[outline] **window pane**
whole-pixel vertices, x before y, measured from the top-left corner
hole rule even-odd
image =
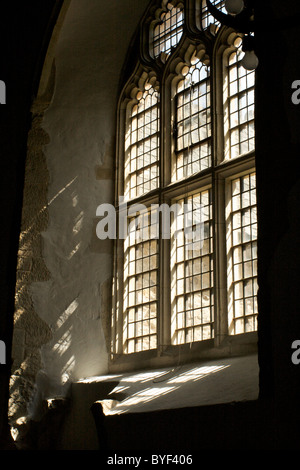
[[[167,8],[166,12],[161,13],[160,18],[160,22],[154,27],[152,48],[154,57],[158,57],[161,53],[165,53],[167,57],[170,53],[172,48],[176,47],[182,35],[183,31],[183,21],[184,19],[183,6],[179,4],[179,6],[174,6],[170,1],[165,8]]]
[[[184,215],[185,225],[179,224],[175,216],[172,222],[171,239],[171,249],[172,253],[171,262],[172,284],[171,298],[172,310],[171,332],[172,336],[172,344],[180,344],[188,342],[200,341],[213,338],[214,305],[213,298],[213,276],[212,253],[212,219],[211,190],[206,190],[181,199],[176,202],[184,207]],[[185,275],[185,282],[180,281]],[[183,231],[185,236],[180,237]]]
[[[126,154],[125,161],[125,199],[131,199],[143,195],[152,190],[158,187],[158,180],[159,172],[158,168],[159,146],[159,93],[152,85],[146,83],[144,92],[138,92],[137,95],[138,104],[131,109],[127,122],[127,132],[125,150]]]
[[[231,211],[228,216],[227,223],[230,234],[227,244],[228,260],[228,277],[231,281],[229,287],[229,299],[233,299],[228,304],[229,313],[228,322],[230,334],[237,334],[257,330],[257,254],[257,228],[255,198],[251,197],[252,192],[255,191],[255,172],[251,174],[236,178],[231,183]]]
[[[254,84],[255,72],[246,70],[241,64],[243,53],[241,47],[241,40],[237,38],[237,49],[229,57],[227,71],[227,90],[225,99],[229,118],[225,119],[225,130],[227,134],[229,153],[227,154],[231,159],[249,152],[253,150],[255,145],[254,138]]]
[[[194,54],[191,60],[192,65],[189,67],[184,67],[182,73],[186,76],[177,84],[176,101],[176,110],[174,130],[175,148],[175,160],[173,169],[172,180],[175,181],[179,179],[185,178],[211,167],[211,123],[210,100],[210,73],[209,68],[199,60],[195,54]]]
[[[208,28],[210,24],[215,24],[218,28],[221,24],[208,12],[206,0],[202,0],[202,26],[203,30]],[[225,7],[225,0],[212,0],[211,3],[219,10],[224,12],[227,13]]]
[[[131,259],[129,263],[125,262],[124,271],[124,297],[123,302],[124,312],[123,345],[125,354],[156,348],[157,316],[158,255],[157,240],[151,239],[151,233],[150,226],[151,220],[150,211],[143,214],[138,213],[137,217],[129,219],[128,224],[128,236],[124,243],[125,249],[125,260]]]

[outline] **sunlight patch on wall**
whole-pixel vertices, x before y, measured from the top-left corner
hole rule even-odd
[[[69,349],[71,343],[72,337],[72,327],[70,327],[61,337],[54,346],[53,349],[54,352],[61,356]]]
[[[70,304],[66,309],[61,315],[58,319],[56,323],[57,328],[63,327],[62,326],[75,311],[77,309],[78,305],[78,301],[76,298],[75,300],[70,303]]]

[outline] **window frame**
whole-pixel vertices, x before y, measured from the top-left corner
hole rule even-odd
[[[123,267],[124,259],[123,240],[115,240],[114,264],[113,311],[111,362],[112,370],[147,365],[173,364],[179,357],[191,359],[202,357],[214,358],[220,355],[253,352],[257,351],[257,331],[228,336],[228,323],[226,239],[225,198],[228,182],[233,178],[250,171],[255,171],[255,149],[248,153],[231,159],[225,159],[225,133],[223,121],[224,111],[224,92],[222,82],[218,77],[223,76],[226,70],[226,58],[234,51],[233,38],[238,37],[237,33],[225,27],[220,29],[216,37],[207,31],[197,33],[198,38],[191,37],[189,28],[185,25],[179,48],[173,51],[166,64],[162,63],[159,57],[155,59],[150,57],[145,61],[145,55],[139,60],[132,74],[121,90],[118,104],[116,190],[115,202],[118,214],[118,197],[124,194],[123,173],[124,150],[122,145],[126,120],[126,109],[139,79],[147,73],[155,73],[160,84],[160,133],[161,137],[159,167],[159,188],[127,202],[128,206],[132,204],[141,203],[149,206],[153,204],[170,204],[173,199],[184,195],[190,193],[211,185],[212,197],[214,304],[215,335],[212,339],[191,343],[171,345],[171,307],[170,240],[158,239],[159,277],[157,332],[157,349],[127,354],[123,354],[121,337],[122,331],[123,302],[117,292],[123,293]],[[211,167],[180,181],[172,181],[171,173],[175,142],[172,136],[172,126],[175,114],[174,99],[175,84],[180,80],[178,69],[180,63],[186,62],[196,48],[202,51],[204,61],[211,60],[210,80],[211,98]],[[146,38],[145,29],[150,28],[149,9],[145,17],[140,36]],[[157,12],[157,0],[152,6]],[[118,340],[113,339],[117,334]]]

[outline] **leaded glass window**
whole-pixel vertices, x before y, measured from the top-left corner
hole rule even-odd
[[[159,23],[155,27],[153,33],[153,52],[155,57],[159,57],[162,52],[168,57],[173,47],[174,49],[179,42],[183,33],[183,22],[184,16],[183,9],[183,5],[181,4],[174,6],[171,1],[166,4],[166,11],[163,11],[160,15],[160,19]]]
[[[139,213],[136,217],[129,218],[128,223],[128,235],[125,240],[124,245],[125,256],[124,271],[124,320],[123,341],[124,353],[132,353],[156,348],[157,344],[157,311],[158,289],[158,243],[151,228],[151,214],[147,211],[144,213]]]
[[[202,27],[203,29],[207,29],[211,24],[215,25],[219,28],[220,24],[210,13],[207,8],[207,5],[206,0],[202,0]],[[219,9],[219,11],[226,12],[225,5],[225,0],[212,0],[211,2],[215,7]]]
[[[255,173],[250,173],[232,180],[230,186],[230,192],[228,204],[228,236],[227,240],[228,262],[229,306],[229,334],[237,334],[257,330],[257,316],[258,312],[257,307],[257,221],[256,198],[256,180]]]
[[[241,63],[244,54],[241,49],[241,39],[237,38],[235,42],[236,50],[229,54],[227,70],[228,81],[226,109],[227,113],[228,139],[228,157],[233,158],[254,150],[255,143],[254,140],[254,94],[255,72],[246,70]]]
[[[148,82],[144,85],[144,89],[137,92],[135,98],[135,104],[129,106],[129,114],[127,124],[125,168],[125,197],[131,199],[140,196],[158,187],[159,167],[158,163],[159,157],[159,92]]]
[[[171,292],[172,304],[172,317],[171,321],[172,343],[177,344],[189,343],[213,338],[213,320],[214,316],[213,305],[213,262],[212,213],[211,190],[207,189],[176,201],[180,208],[179,213],[173,221],[172,230],[171,260],[172,286]],[[183,217],[189,218],[192,231],[188,237],[183,228],[188,226]]]
[[[210,91],[210,70],[195,54],[192,59],[192,65],[183,67],[182,73],[185,77],[177,84],[176,95],[176,120],[174,126],[174,132],[176,136],[176,156],[175,171],[173,177],[174,180],[190,176],[207,168],[211,165],[211,114]]]
[[[126,220],[126,237],[116,243],[115,307],[112,322],[113,328],[112,355],[118,358],[139,353],[161,358],[165,353],[175,357],[186,345],[198,347],[200,352],[219,347],[230,337],[230,345],[235,337],[256,333],[258,312],[257,299],[257,219],[256,208],[254,96],[255,72],[245,70],[242,66],[241,36],[225,27],[221,28],[208,12],[205,1],[188,0],[184,2],[163,0],[154,0],[141,27],[149,41],[143,45],[147,53],[141,54],[122,92],[119,109],[118,160],[118,197],[123,196],[129,210]],[[225,2],[215,0],[213,5],[224,11]],[[162,206],[168,207],[169,218],[164,219]],[[154,206],[159,216],[152,219]],[[197,25],[198,33],[190,25]]]

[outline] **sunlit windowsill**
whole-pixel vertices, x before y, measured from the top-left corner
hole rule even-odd
[[[96,401],[102,405],[103,412],[106,416],[130,413],[146,412],[165,409],[172,409],[199,406],[204,406],[254,400],[258,399],[259,387],[259,371],[257,355],[251,354],[243,356],[201,361],[169,367],[159,368],[88,378],[80,380],[77,385],[97,384],[99,388],[99,397]],[[105,395],[101,395],[101,388],[108,390],[111,381],[111,390]]]

